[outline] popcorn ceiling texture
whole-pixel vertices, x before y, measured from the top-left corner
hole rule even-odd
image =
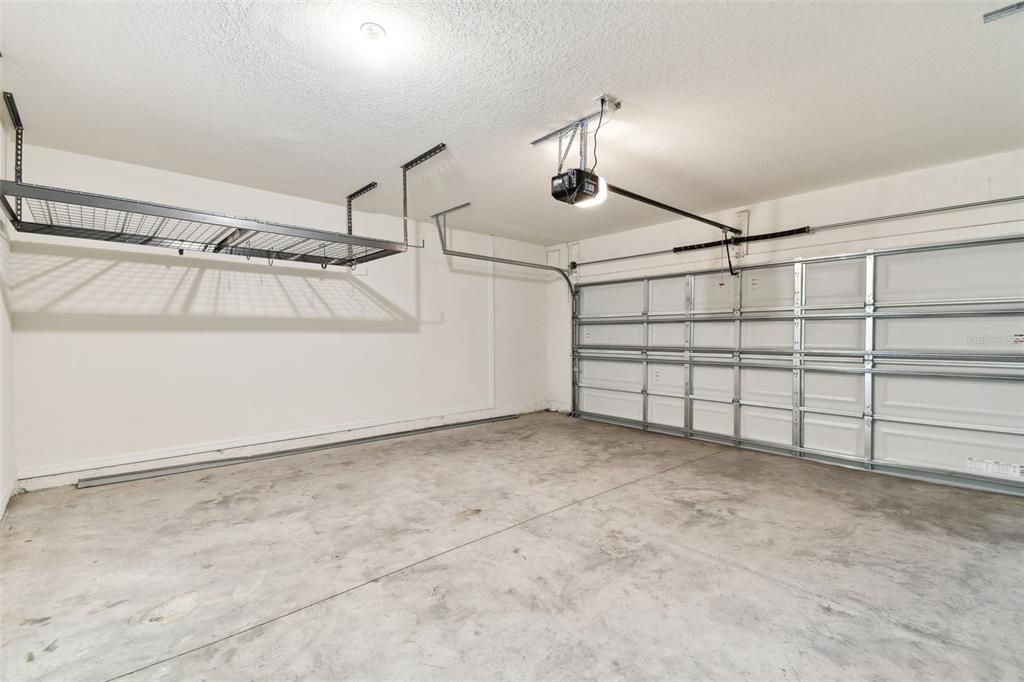
[[[371,179],[382,187],[359,201],[361,209],[393,214],[400,210],[398,165],[442,140],[451,150],[411,176],[414,215],[419,217],[467,200],[475,207],[452,221],[459,226],[549,245],[663,221],[667,214],[614,196],[598,211],[578,211],[549,199],[547,183],[555,165],[555,147],[531,148],[528,141],[596,108],[593,98],[607,90],[626,102],[601,137],[599,171],[619,184],[695,211],[711,211],[857,180],[1024,146],[1024,14],[984,26],[980,15],[1005,3],[817,4],[384,2],[332,4],[8,4],[1,36],[6,86],[17,94],[29,142],[336,203]],[[388,30],[387,53],[371,58],[358,28],[363,21],[377,21]],[[26,159],[25,180],[46,184]]]

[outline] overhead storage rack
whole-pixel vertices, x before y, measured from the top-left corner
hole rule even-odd
[[[352,235],[352,200],[376,187],[375,181],[347,197],[348,220],[346,233],[329,231],[226,215],[111,196],[22,183],[23,127],[12,93],[4,92],[5,103],[16,133],[15,181],[0,180],[0,206],[18,232],[177,249],[182,254],[185,250],[233,255],[277,261],[316,263],[325,268],[332,265],[353,266],[408,251],[407,226],[403,242]],[[446,145],[440,144],[403,166],[403,225],[407,224],[405,176],[408,170],[443,150]]]
[[[4,209],[15,228],[20,232],[142,245],[288,261],[315,263],[322,265],[355,265],[406,251],[408,246],[403,243],[211,213],[114,197],[8,181],[0,181]],[[19,216],[7,198],[22,199],[22,210]]]

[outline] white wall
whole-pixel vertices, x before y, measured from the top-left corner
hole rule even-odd
[[[736,226],[738,211],[749,210],[749,235],[805,226],[814,226],[1024,194],[1024,149],[739,207],[706,216]],[[751,264],[924,243],[936,243],[1024,233],[1024,201],[1007,204],[822,231],[815,234],[748,244],[750,251],[737,262]],[[653,251],[720,239],[717,229],[683,219],[585,240],[562,247],[563,258],[580,262]],[[721,267],[721,249],[709,249],[581,267],[578,273],[581,283]],[[553,408],[565,411],[571,407],[569,304],[560,288],[552,283],[549,287],[549,344],[547,357],[550,370],[549,397]],[[608,201],[626,201],[614,196]]]
[[[8,285],[10,254],[7,220],[4,215],[0,220],[0,516],[6,508],[8,500],[16,486],[16,467],[13,442],[12,390],[13,386],[12,350],[13,346],[12,331],[8,305],[9,290]]]
[[[9,247],[8,227],[5,214],[0,210],[0,516],[4,512],[9,498],[15,488],[16,478],[16,468],[13,445],[12,392],[12,335],[8,304]],[[13,155],[8,154],[10,131],[6,113],[0,113],[2,140],[0,140],[0,173],[4,179],[12,177]],[[3,91],[3,59],[0,59],[0,91]],[[2,22],[2,5],[0,5],[0,22]]]
[[[18,235],[13,244],[10,303],[14,346],[14,446],[19,477],[31,487],[33,478],[197,453],[244,447],[230,455],[282,446],[242,447],[262,442],[329,434],[312,443],[368,433],[337,433],[381,424],[376,432],[539,409],[545,405],[546,278],[498,268],[492,278],[489,263],[444,259],[431,226],[412,224],[411,240],[426,239],[426,248],[360,266],[357,270],[247,261],[243,259]],[[334,230],[344,227],[344,207],[29,145],[26,150],[25,181]],[[542,261],[543,247],[459,232],[450,238],[458,248]],[[356,233],[395,239],[401,236],[399,218],[356,213]]]

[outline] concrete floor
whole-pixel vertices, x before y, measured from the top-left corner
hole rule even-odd
[[[516,420],[102,488],[49,490],[16,497],[3,522],[0,578],[4,679],[144,680],[394,678],[616,678],[1021,680],[1024,655],[1024,500],[907,481],[538,413]]]

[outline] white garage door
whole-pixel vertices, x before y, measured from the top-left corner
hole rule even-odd
[[[578,415],[658,431],[702,438],[905,475],[1024,494],[1024,237],[973,243],[909,248],[743,269],[737,277],[708,272],[579,286],[577,302],[574,397]]]

